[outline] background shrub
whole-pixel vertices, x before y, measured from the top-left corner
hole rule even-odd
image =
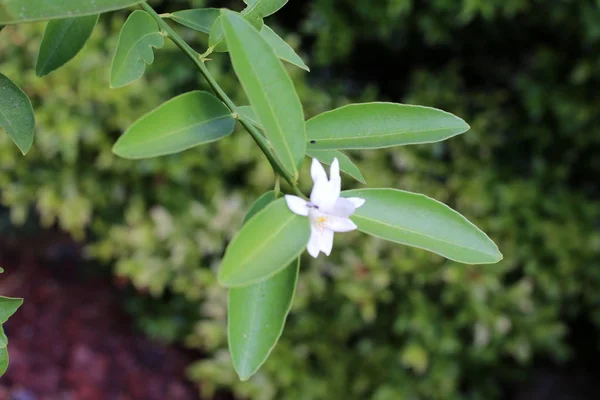
[[[352,154],[372,187],[387,186],[423,192],[454,207],[491,235],[506,256],[503,262],[489,266],[464,266],[420,250],[394,245],[355,233],[336,236],[336,250],[331,257],[304,261],[295,302],[283,337],[263,369],[248,382],[239,383],[228,358],[226,338],[226,291],[216,285],[215,271],[224,249],[252,200],[272,186],[272,172],[249,136],[239,132],[219,142],[177,155],[142,161],[118,160],[109,150],[120,133],[134,120],[173,95],[206,85],[172,44],[161,50],[143,81],[119,90],[108,89],[108,68],[124,13],[104,15],[90,42],[75,61],[44,79],[35,78],[33,66],[43,27],[39,24],[5,28],[0,34],[1,70],[22,86],[34,102],[38,127],[34,148],[24,159],[5,135],[0,137],[1,203],[9,208],[15,225],[34,213],[46,227],[56,224],[87,244],[87,256],[114,266],[114,274],[130,281],[139,292],[127,304],[147,334],[202,350],[208,357],[190,366],[189,373],[207,394],[222,387],[253,399],[310,399],[337,398],[360,399],[499,399],[503,388],[525,377],[533,359],[567,360],[572,354],[568,335],[577,319],[591,322],[589,335],[594,337],[600,324],[600,209],[599,196],[600,151],[600,11],[594,0],[545,2],[529,0],[494,1],[314,0],[309,2],[291,1],[271,22],[280,31],[300,31],[285,37],[307,55],[314,72],[309,76],[290,68],[311,116],[350,101],[388,100],[439,107],[462,117],[473,126],[469,133],[442,143]],[[236,85],[226,56],[216,55],[209,67],[240,105],[245,100]],[[180,1],[162,5],[163,11],[224,2]],[[185,37],[203,50],[205,40],[189,30]]]

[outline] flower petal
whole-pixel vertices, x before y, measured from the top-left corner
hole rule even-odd
[[[346,218],[353,214],[356,208],[354,203],[345,198],[340,197],[336,201],[334,207],[330,210],[328,212],[329,215]]]
[[[285,195],[285,199],[288,207],[292,212],[298,215],[304,216],[308,216],[308,211],[307,202],[301,198],[296,196],[290,195]]]
[[[339,161],[335,157],[331,165],[330,172],[330,177],[329,181],[330,185],[330,197],[334,198],[332,206],[333,206],[340,195],[341,189],[341,179],[339,165]]]
[[[319,235],[319,231],[311,226],[311,235],[309,241],[307,245],[307,250],[310,255],[314,258],[315,258],[319,255],[320,249]]]
[[[332,187],[336,185],[327,180],[319,180],[314,183],[310,198],[311,203],[317,205],[320,210],[327,213],[334,207],[340,193],[339,188],[339,182],[337,185],[338,189],[337,191]]]
[[[333,162],[331,163],[330,170],[330,177],[329,175],[330,180],[334,179],[335,178],[340,178],[340,171],[339,162],[337,158],[334,158]]]
[[[357,225],[352,221],[348,218],[339,217],[333,216],[329,216],[325,224],[325,230],[330,230],[334,232],[348,232],[357,229]]]
[[[320,232],[319,242],[320,246],[320,250],[328,256],[331,254],[332,249],[333,245],[334,234],[333,230],[325,229],[321,231]]]
[[[315,184],[319,181],[326,181],[327,179],[326,171],[317,159],[313,158],[312,160],[311,169],[311,175],[312,179]]]
[[[349,197],[351,198],[346,198],[346,200],[351,201],[355,208],[359,208],[360,207],[364,204],[366,200],[362,198],[354,197]]]

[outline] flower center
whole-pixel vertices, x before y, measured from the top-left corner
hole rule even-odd
[[[327,217],[325,216],[320,216],[316,218],[315,219],[315,224],[320,231],[324,231],[326,222],[327,222]]]

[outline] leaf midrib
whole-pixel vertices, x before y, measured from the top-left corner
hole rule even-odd
[[[252,264],[254,258],[256,258],[256,255],[259,254],[262,249],[269,244],[272,238],[277,236],[281,231],[295,219],[293,214],[288,217],[288,220],[280,225],[279,229],[272,232],[272,234],[267,237],[268,240],[263,240],[259,245],[252,247],[255,249],[247,253],[248,254],[243,261],[245,261],[242,265],[247,265]],[[230,245],[234,245],[233,241]]]
[[[116,71],[117,76],[121,76],[121,73],[123,69],[126,64],[125,60],[129,60],[130,54],[142,40],[149,36],[154,35],[159,35],[160,37],[160,32],[152,32],[142,36],[139,40],[135,41],[134,43],[129,49],[122,60],[121,64],[117,67],[117,73]],[[149,65],[141,58],[136,59],[142,63],[142,64],[147,65]],[[152,44],[148,44],[147,47],[149,47],[152,52],[152,47],[157,48],[159,48]]]
[[[400,136],[408,134],[417,134],[425,132],[431,132],[433,133],[451,129],[456,129],[451,127],[445,127],[447,128],[430,129],[414,130],[410,130],[402,132],[396,131],[392,133],[385,134],[369,135],[371,134],[355,136],[350,136],[322,137],[309,137],[308,139],[320,140],[322,142],[330,142],[350,140],[376,138],[383,138],[393,136]]]
[[[239,53],[248,66],[249,71],[256,81],[262,90],[258,94],[262,96],[269,108],[269,112],[277,127],[277,133],[279,138],[283,143],[284,147],[293,167],[291,172],[297,174],[296,161],[290,147],[288,145],[277,115],[274,111],[271,103],[264,89],[262,82],[257,76],[256,71],[247,54],[246,49],[241,44],[238,38],[238,46],[243,50]],[[228,22],[235,32],[234,24],[229,21]],[[273,50],[273,55],[275,56],[275,60],[277,60],[277,56]],[[254,110],[258,117],[257,109],[253,106]],[[264,126],[264,122],[262,121]]]
[[[190,129],[198,125],[210,124],[212,122],[223,119],[223,120],[228,119],[229,115],[227,114],[207,120],[201,121],[187,126],[167,133],[157,137],[149,138],[141,143],[148,144],[159,140],[163,140],[176,134],[182,131]],[[140,144],[140,143],[133,145],[136,146]],[[124,148],[128,148],[127,146]]]
[[[408,229],[386,223],[380,220],[374,219],[363,215],[355,214],[354,217],[360,218],[389,227],[395,229],[409,233],[417,235],[422,237],[431,239],[454,246],[463,249],[472,251],[478,254],[480,254],[494,257],[494,254],[487,253],[473,248],[460,245],[450,242],[449,241],[431,236]]]
[[[71,27],[75,21],[75,19],[74,18],[70,18],[70,20],[59,36],[60,36],[59,40],[57,40],[56,45],[55,45],[50,53],[50,56],[45,60],[44,64],[40,67],[40,72],[46,72],[46,68],[50,61],[51,60],[55,57],[57,49],[59,48],[68,32]]]

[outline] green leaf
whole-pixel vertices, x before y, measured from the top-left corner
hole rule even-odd
[[[246,2],[247,6],[242,12],[242,16],[243,15],[250,18],[258,18],[262,19],[273,14],[283,7],[289,0],[251,0]]]
[[[268,26],[264,25],[260,33],[263,38],[267,41],[274,51],[277,56],[282,59],[307,71],[311,71],[308,67],[300,57],[296,53],[293,48]]]
[[[7,348],[0,348],[0,377],[2,377],[5,373],[8,367],[9,359]]]
[[[120,157],[131,159],[147,158],[177,153],[199,145],[216,141],[232,133],[234,129],[235,121],[230,110],[223,103],[210,93],[199,91],[193,91],[173,98],[134,122],[126,132],[118,139],[113,148],[113,152]]]
[[[28,152],[32,145],[35,132],[35,120],[32,105],[26,94],[6,76],[0,73],[0,125],[24,154]]]
[[[241,116],[245,118],[251,122],[254,126],[262,130],[263,129],[261,124],[257,116],[252,107],[253,106],[240,106],[236,108],[236,112]]]
[[[248,211],[244,218],[243,222],[244,224],[249,220],[256,214],[276,199],[274,191],[268,191],[258,198],[253,204]]]
[[[99,15],[91,15],[82,17],[57,20],[50,21],[47,26],[44,35],[40,48],[36,68],[36,72],[37,76],[44,76],[60,67],[76,56],[83,47],[90,36],[98,20]]]
[[[363,176],[357,166],[352,162],[348,156],[341,152],[336,150],[314,150],[308,149],[307,154],[309,157],[318,159],[319,161],[328,165],[332,163],[334,158],[338,159],[340,166],[340,170],[351,176],[351,177],[364,184],[367,184]]]
[[[208,34],[210,34],[212,28],[216,20],[220,15],[220,10],[216,8],[204,8],[200,9],[185,10],[172,13],[168,16],[174,21],[189,28]]]
[[[161,33],[157,24],[151,16],[143,11],[137,10],[130,15],[123,26],[121,30],[118,44],[111,68],[110,79],[110,83],[111,87],[115,88],[124,86],[140,78],[144,73],[146,64],[152,64],[154,60],[154,55],[152,47],[161,48],[164,44],[164,38]]]
[[[296,180],[298,176],[298,171],[303,161],[306,148],[306,139],[303,109],[293,84],[280,61],[276,57],[272,49],[256,29],[236,13],[225,10],[222,15],[222,23],[225,33],[234,69],[255,112],[263,127],[265,135],[284,168]]]
[[[266,360],[279,339],[292,304],[299,268],[298,258],[282,271],[258,283],[241,288],[233,288],[229,290],[228,311],[228,335],[229,347],[235,369],[242,380],[246,380],[253,375]],[[258,212],[276,199],[273,191],[269,191],[256,200],[245,217],[244,222],[248,221]]]
[[[306,125],[307,137],[310,142],[309,149],[374,149],[401,145],[437,142],[465,132],[469,129],[469,125],[459,118],[449,113],[436,109],[427,107],[390,103],[366,103],[348,105],[319,115],[309,120]]]
[[[214,52],[228,52],[228,47],[226,43],[224,34],[222,26],[222,17],[220,14],[211,28],[209,36],[209,47],[213,49]]]
[[[23,303],[23,299],[17,298],[12,298],[0,296],[0,377],[6,372],[8,365],[9,360],[8,355],[7,348],[8,340],[6,336],[2,325],[12,316]]]
[[[0,296],[0,324],[4,323],[8,320],[10,316],[12,316],[23,303],[23,299],[19,298],[12,298]]]
[[[0,349],[5,348],[7,347],[8,343],[8,339],[5,333],[2,325],[0,325]]]
[[[210,31],[209,41],[209,45],[213,50],[215,52],[228,52],[228,47],[225,39],[224,32],[222,26],[222,18],[220,15],[216,20]],[[259,31],[263,28],[263,19],[249,19],[244,17],[247,21]]]
[[[299,256],[306,247],[310,234],[308,218],[294,214],[288,208],[284,199],[278,199],[270,204],[247,222],[229,244],[222,262],[218,275],[219,282],[226,287],[240,287],[259,282],[272,276],[283,269]]]
[[[362,189],[342,192],[342,197],[361,197],[367,201],[362,207],[358,208],[351,218],[358,226],[359,231],[391,241],[425,249],[433,252],[455,261],[471,264],[479,264],[496,263],[503,258],[494,242],[483,232],[461,215],[442,203],[423,195],[392,189]]]
[[[282,334],[286,319],[292,305],[299,269],[299,258],[291,263],[282,271],[271,277],[256,284],[241,288],[233,288],[229,290],[228,311],[228,335],[229,347],[234,367],[241,380],[247,380],[254,374],[267,359]]]
[[[0,24],[5,24],[54,19],[70,18],[96,14],[128,7],[135,4],[143,2],[140,0],[96,0],[92,1],[72,0],[0,0]]]

